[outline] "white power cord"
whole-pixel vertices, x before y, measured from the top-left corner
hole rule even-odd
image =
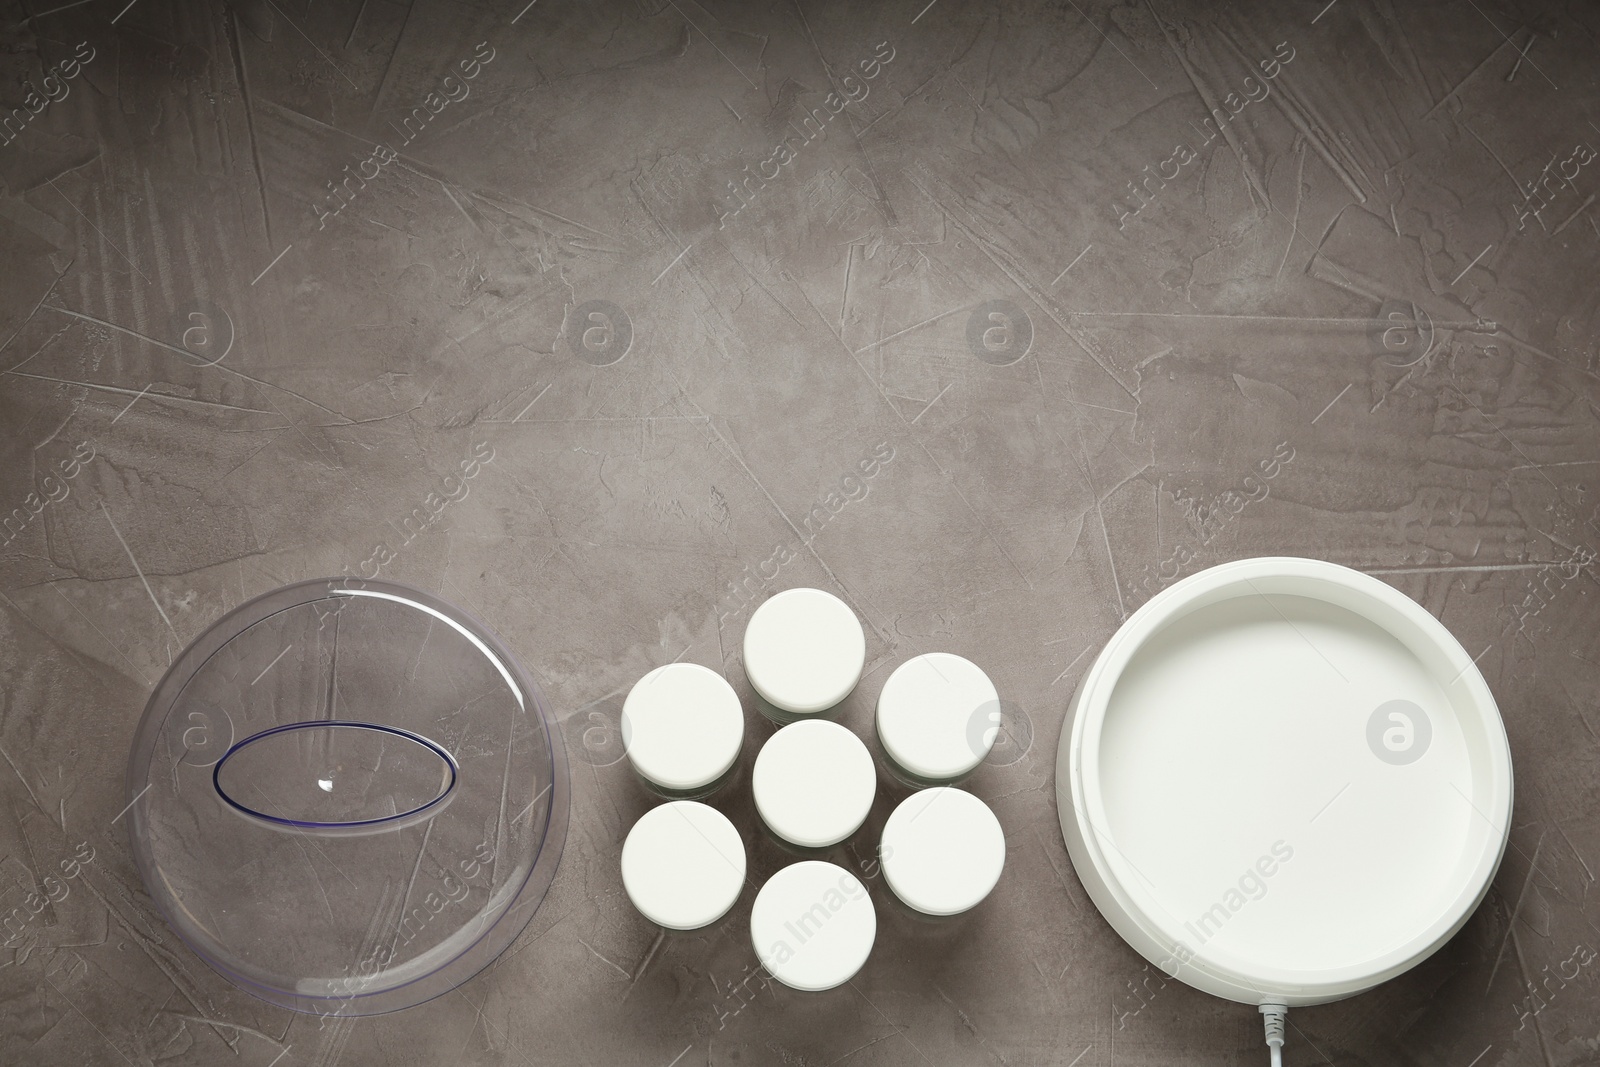
[[[1287,1006],[1281,1003],[1264,1003],[1259,1006],[1259,1010],[1263,1016],[1266,1042],[1270,1049],[1272,1067],[1282,1067],[1282,1047],[1284,1043]]]

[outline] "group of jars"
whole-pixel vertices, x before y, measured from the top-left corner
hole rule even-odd
[[[745,715],[739,697],[723,675],[699,664],[671,663],[649,672],[631,689],[622,709],[622,733],[628,762],[652,792],[668,800],[640,817],[624,843],[620,865],[625,889],[640,914],[668,930],[691,930],[717,923],[734,906],[746,880],[745,845],[730,819],[702,801],[733,777],[744,740]],[[899,900],[918,914],[939,917],[955,916],[977,905],[997,883],[1004,864],[1006,839],[998,821],[984,801],[954,785],[974,771],[989,753],[1001,724],[997,690],[981,669],[961,656],[937,652],[915,656],[897,667],[879,693],[875,713],[876,734],[890,774],[916,790],[897,805],[884,826],[877,853],[886,884]],[[743,638],[743,665],[761,711],[780,726],[761,746],[750,781],[758,815],[771,833],[802,855],[842,843],[863,826],[876,795],[878,773],[862,738],[827,715],[855,689],[865,665],[865,633],[850,606],[822,589],[794,588],[774,594],[753,613]],[[776,872],[758,891],[751,912],[752,947],[769,975],[793,989],[816,991],[843,985],[866,963],[876,937],[877,915],[866,888],[851,871],[821,859],[803,859]]]

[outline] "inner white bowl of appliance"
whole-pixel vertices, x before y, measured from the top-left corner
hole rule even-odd
[[[1437,620],[1399,592],[1366,575],[1321,561],[1271,557],[1226,564],[1187,578],[1152,599],[1125,623],[1081,681],[1058,757],[1058,795],[1064,834],[1080,877],[1111,925],[1156,966],[1199,989],[1245,1003],[1315,1004],[1360,992],[1421,962],[1461,927],[1486,891],[1505,846],[1511,802],[1510,755],[1494,701],[1470,657]]]

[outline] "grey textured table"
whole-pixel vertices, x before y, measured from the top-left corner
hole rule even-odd
[[[1291,1012],[1289,1064],[1489,1066],[1599,1064],[1600,662],[1596,585],[1600,259],[1600,7],[1574,2],[1014,3],[604,2],[29,0],[5,4],[0,207],[0,752],[0,1061],[9,1064],[1060,1064],[1265,1064],[1257,1014],[1159,979],[1101,920],[1073,873],[1056,822],[1053,755],[1072,687],[1126,613],[1180,576],[1227,559],[1270,554],[1318,556],[1381,576],[1438,615],[1477,660],[1501,704],[1519,777],[1511,846],[1487,901],[1451,944],[1403,978],[1352,1000]],[[174,937],[143,892],[123,832],[125,755],[149,689],[183,645],[241,601],[295,579],[373,573],[435,591],[481,615],[520,652],[557,708],[575,772],[570,839],[553,889],[514,948],[458,991],[394,1016],[334,1021],[272,1009],[227,985]],[[882,928],[855,983],[821,996],[750,984],[749,889],[722,924],[665,938],[628,906],[617,870],[622,836],[649,802],[619,758],[620,698],[648,668],[680,657],[724,670],[749,704],[738,641],[754,601],[795,584],[837,592],[865,621],[869,665],[842,718],[865,736],[881,682],[907,655],[952,650],[987,667],[1006,701],[1006,736],[970,787],[994,807],[1009,837],[1002,883],[966,922],[930,927],[900,917],[871,876]],[[788,859],[757,831],[746,777],[716,801],[745,832],[755,884]],[[866,828],[836,853],[864,875],[894,794],[886,784]],[[442,480],[473,454],[493,456],[465,486]],[[767,729],[752,713],[745,767]]]

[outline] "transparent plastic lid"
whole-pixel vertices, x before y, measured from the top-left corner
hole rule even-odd
[[[435,596],[390,582],[333,579],[298,583],[259,597],[226,615],[184,651],[153,692],[135,738],[128,771],[128,823],[133,852],[146,887],[174,929],[211,966],[257,997],[292,1009],[327,1015],[366,1015],[409,1007],[451,990],[491,962],[525,928],[554,876],[566,831],[570,798],[565,755],[543,699],[515,657],[485,625]]]

